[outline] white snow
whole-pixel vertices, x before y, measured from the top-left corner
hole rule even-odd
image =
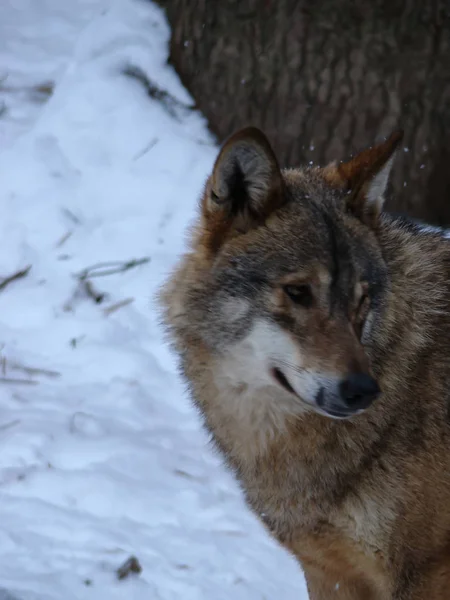
[[[202,116],[182,107],[192,101],[167,63],[169,31],[162,11],[147,0],[39,0],[5,0],[0,3],[0,82],[0,103],[8,108],[0,117],[0,279],[31,265],[30,273],[0,291],[0,586],[21,600],[123,600],[307,599],[305,584],[296,562],[274,543],[245,506],[239,488],[214,453],[177,375],[174,357],[164,344],[152,297],[184,246],[184,232],[193,216],[200,190],[217,151]],[[121,273],[91,279],[96,291],[109,294],[100,305],[78,290],[75,274],[100,262],[145,258],[151,261]],[[130,65],[141,68],[153,83],[180,101],[169,110],[148,96],[142,84],[121,72]],[[115,570],[132,554],[142,563],[142,574],[118,581]],[[32,88],[55,81],[54,94],[37,102]],[[125,300],[130,302],[108,315],[105,309]]]

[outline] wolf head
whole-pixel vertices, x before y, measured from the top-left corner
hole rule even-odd
[[[196,340],[229,369],[229,377],[242,386],[273,388],[274,402],[278,395],[297,412],[312,410],[334,418],[348,418],[366,409],[381,392],[370,361],[371,343],[382,312],[389,283],[387,269],[377,239],[384,193],[395,150],[402,135],[397,132],[383,143],[362,152],[348,162],[317,168],[282,170],[266,137],[257,129],[247,128],[232,136],[222,147],[206,185],[200,208],[200,218],[192,238],[192,249],[166,289],[164,302],[168,305],[168,319],[175,334],[184,339],[179,346],[182,353]]]

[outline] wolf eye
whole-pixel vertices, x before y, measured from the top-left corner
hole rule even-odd
[[[218,203],[220,202],[220,198],[219,197],[214,190],[211,190],[211,200],[214,202]]]
[[[356,311],[355,329],[359,338],[361,338],[363,330],[370,308],[370,297],[367,293],[363,293],[360,298],[358,304]]]
[[[361,296],[361,297],[358,304],[358,312],[367,307],[369,307],[368,306],[370,302],[370,298],[368,294],[366,293]]]
[[[308,285],[285,285],[283,289],[285,293],[294,303],[302,306],[308,308],[312,306],[313,300],[313,295],[311,289]]]

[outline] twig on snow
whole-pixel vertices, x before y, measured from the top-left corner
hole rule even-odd
[[[150,257],[144,257],[139,259],[132,259],[126,262],[120,261],[112,261],[99,263],[85,269],[76,276],[82,281],[90,278],[113,275],[114,274],[118,274],[150,262]]]
[[[13,384],[35,385],[38,385],[39,382],[34,380],[5,377],[0,377],[0,383]]]
[[[21,419],[17,419],[10,422],[0,425],[0,431],[4,431],[11,428],[16,426],[20,424],[21,423]],[[0,597],[1,599],[1,595]]]
[[[104,308],[103,311],[106,317],[107,316],[108,316],[120,309],[134,302],[134,298],[130,297],[125,299],[124,299],[115,303],[110,306]]]
[[[81,341],[87,336],[84,335],[80,335],[82,336],[72,338],[69,343],[73,349],[76,349]]]
[[[41,375],[46,376],[50,378],[57,378],[61,376],[59,372],[47,369],[35,367],[31,367],[15,362],[8,361],[7,365],[10,370],[20,371],[25,373],[31,376],[36,375]],[[6,357],[3,364],[6,369]]]
[[[23,278],[28,275],[29,272],[31,268],[31,265],[28,265],[28,266],[21,270],[16,272],[0,281],[0,291],[1,291],[6,288],[9,284],[16,280]]]
[[[142,567],[138,560],[135,556],[131,556],[116,570],[117,577],[120,581],[128,577],[132,574],[140,574],[142,571]]]
[[[62,209],[62,213],[73,223],[77,225],[81,224],[81,220],[71,211],[68,208],[64,207]]]
[[[106,293],[98,292],[94,287],[91,281],[87,279],[82,279],[80,280],[84,290],[88,297],[92,298],[96,304],[100,304],[108,297]]]
[[[160,138],[154,137],[143,149],[136,153],[134,157],[133,156],[133,161],[137,161],[145,155],[158,143],[159,139]]]
[[[48,81],[31,87],[32,92],[39,94],[41,96],[46,99],[50,97],[53,93],[54,92],[55,84],[53,81]]]
[[[63,307],[64,312],[72,312],[74,309],[74,302],[78,299],[83,296],[91,298],[96,304],[100,304],[109,297],[106,293],[97,291],[92,283],[89,279],[78,277],[78,284],[75,289],[70,298],[66,302]]]
[[[135,65],[129,65],[123,69],[122,73],[126,76],[135,80],[142,84],[148,95],[150,97],[160,102],[167,112],[174,118],[179,119],[179,114],[180,110],[184,112],[192,111],[196,109],[196,105],[189,105],[184,103],[165,90],[158,87],[141,68]]]
[[[69,238],[73,235],[73,231],[72,230],[68,230],[57,242],[55,245],[56,248],[58,248],[62,247]]]
[[[56,371],[37,367],[31,367],[12,360],[7,359],[7,357],[0,354],[0,370],[1,376],[0,381],[8,383],[22,383],[34,385],[38,383],[38,381],[31,379],[18,379],[9,377],[9,373],[12,371],[18,371],[26,374],[31,377],[41,375],[51,378],[55,378],[60,377],[60,373]]]
[[[100,304],[109,297],[107,294],[96,290],[91,280],[94,278],[118,274],[122,273],[134,268],[150,262],[150,257],[145,257],[138,259],[132,259],[128,261],[111,261],[99,263],[84,269],[75,275],[78,281],[78,285],[71,297],[64,306],[65,311],[73,311],[73,301],[80,295],[80,291],[92,299],[96,304]],[[105,309],[105,314],[107,315],[132,302],[134,298],[127,298]]]

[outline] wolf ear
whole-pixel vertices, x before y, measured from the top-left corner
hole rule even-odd
[[[362,151],[349,161],[338,164],[334,163],[325,167],[324,172],[325,179],[333,186],[348,190],[348,196],[346,200],[346,209],[366,224],[372,227],[376,225],[384,203],[384,195],[387,185],[396,150],[403,137],[403,131],[399,130],[395,132],[382,143]]]
[[[214,166],[212,174],[208,181],[203,202],[203,213],[207,220],[210,233],[214,228],[216,237],[231,230],[242,233],[263,222],[273,210],[280,206],[283,198],[282,189],[282,178],[277,159],[265,135],[256,128],[248,127],[231,136],[222,147]],[[216,245],[221,241],[216,239]]]

